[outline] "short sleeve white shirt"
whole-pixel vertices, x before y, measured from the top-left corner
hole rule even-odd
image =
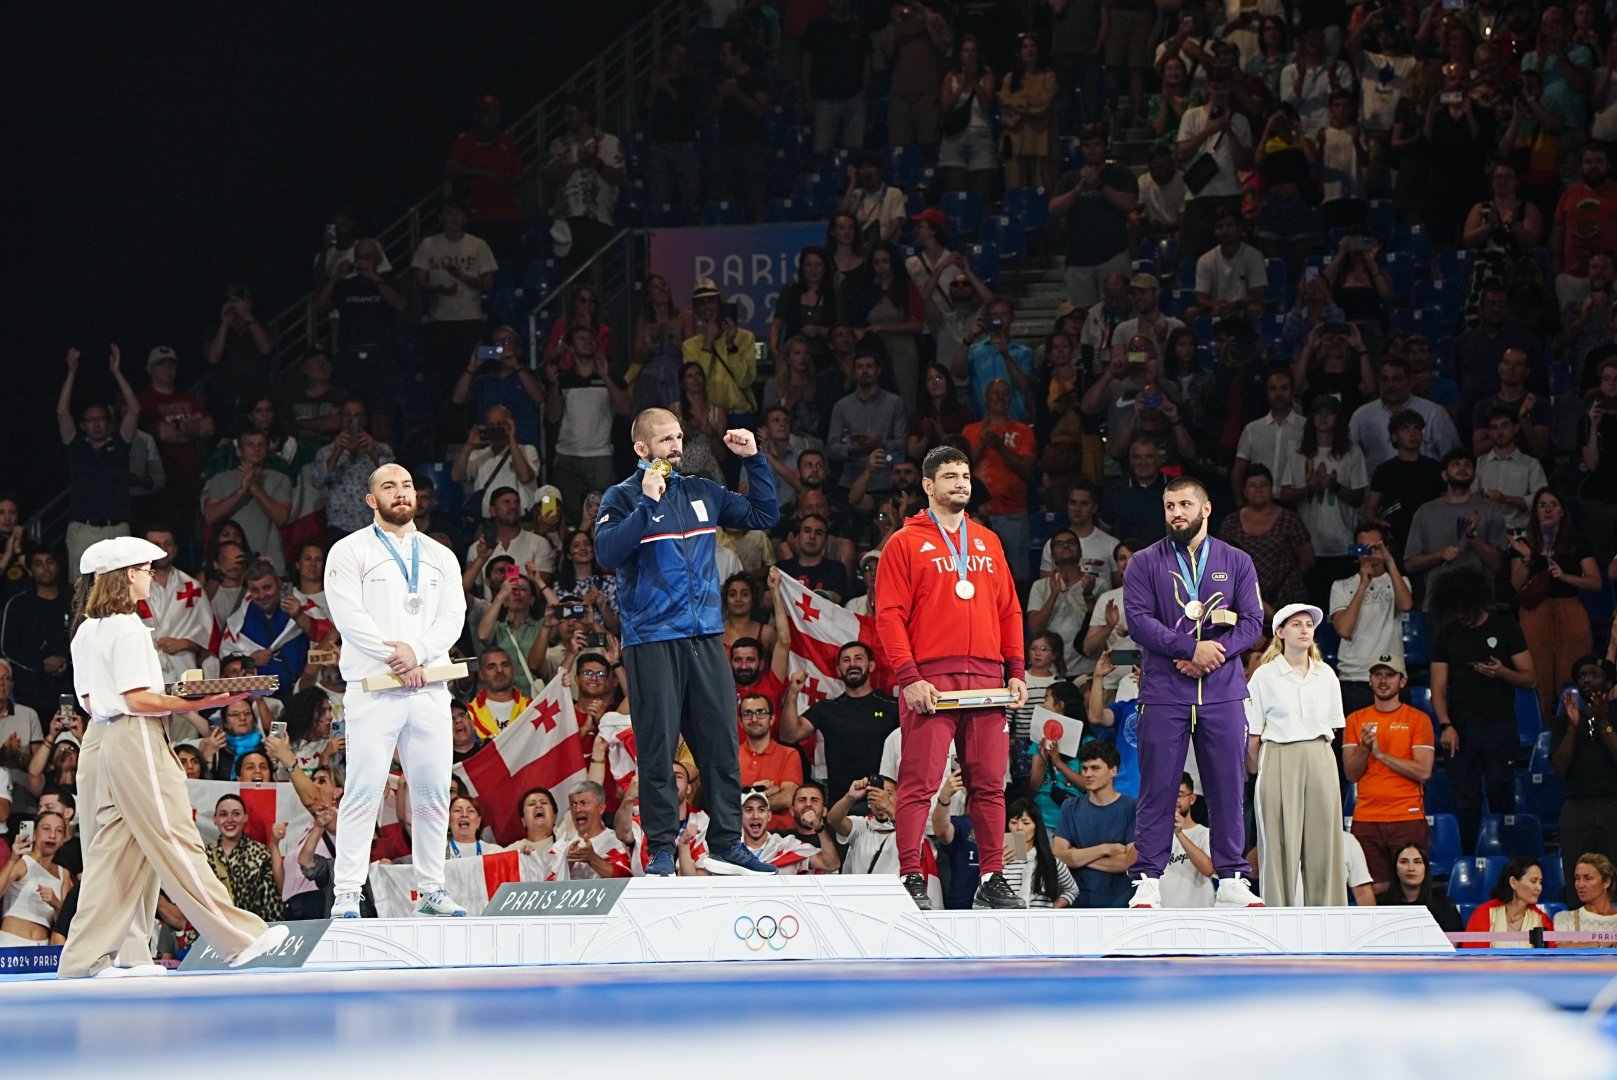
[[[1163,908],[1204,908],[1214,906],[1215,892],[1212,879],[1198,871],[1190,861],[1179,838],[1175,835],[1168,864],[1160,879]],[[1185,830],[1187,838],[1204,853],[1210,851],[1210,831],[1206,825],[1194,824]]]
[[[1257,668],[1249,684],[1249,696],[1246,702],[1248,734],[1262,737],[1265,742],[1286,743],[1304,742],[1319,738],[1331,738],[1335,730],[1344,728],[1345,721],[1337,676],[1326,664],[1317,661],[1311,662],[1306,673],[1300,673],[1281,655]]]
[[[1220,247],[1214,246],[1197,259],[1195,277],[1195,290],[1200,293],[1207,293],[1213,300],[1236,301],[1244,300],[1252,290],[1266,287],[1267,282],[1265,261],[1257,249],[1242,242],[1233,256],[1227,258]]]
[[[1343,638],[1339,644],[1336,669],[1340,680],[1367,682],[1370,665],[1384,655],[1403,659],[1402,624],[1390,575],[1384,572],[1369,583],[1352,636]],[[1358,586],[1358,575],[1334,581],[1330,592],[1328,617],[1347,608]]]
[[[843,874],[897,875],[899,871],[899,859],[896,832],[892,824],[880,824],[865,816],[851,816],[846,819],[851,829],[846,839],[847,851],[842,870]]]
[[[149,630],[135,613],[86,620],[74,637],[71,648],[77,697],[82,704],[88,698],[88,711],[93,722],[109,722],[127,713],[123,696],[126,692],[144,690],[160,693],[164,690],[161,664]]]

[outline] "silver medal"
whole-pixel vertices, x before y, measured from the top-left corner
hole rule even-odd
[[[972,599],[975,593],[975,587],[973,583],[968,580],[962,579],[956,582],[955,588],[955,592],[958,597],[964,600],[968,600]]]
[[[422,598],[419,594],[411,593],[406,596],[403,603],[404,610],[408,614],[415,615],[420,613],[423,605]]]
[[[1204,605],[1198,600],[1190,600],[1185,605],[1184,612],[1187,617],[1193,621],[1200,620],[1204,613]]]

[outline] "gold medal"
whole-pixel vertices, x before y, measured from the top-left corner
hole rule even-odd
[[[665,478],[671,475],[674,470],[674,466],[666,459],[654,459],[649,464],[649,468]]]

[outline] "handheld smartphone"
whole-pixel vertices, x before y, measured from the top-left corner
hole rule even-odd
[[[493,442],[503,437],[504,433],[504,428],[499,425],[483,425],[480,430],[480,436],[484,441]]]
[[[361,424],[360,419],[356,416],[349,416],[345,422],[345,430],[347,435],[352,438],[356,437],[360,434]]]
[[[1026,840],[1021,833],[1013,832],[1005,832],[1003,848],[1010,853],[1013,861],[1025,861],[1027,854]]]
[[[506,566],[504,570],[504,580],[511,581],[518,579],[521,575],[520,569],[513,563]]]
[[[867,782],[870,787],[877,790],[884,790],[885,786],[885,778],[879,774],[872,774],[867,777]]]
[[[1450,11],[1462,11],[1465,7],[1465,0],[1442,0],[1441,6],[1441,10]]]
[[[498,547],[496,532],[496,528],[493,522],[486,522],[481,529],[481,538],[484,544],[491,549]]]
[[[1145,365],[1147,358],[1147,352],[1143,350],[1130,350],[1126,352],[1127,362],[1131,365]]]
[[[738,324],[739,322],[739,312],[738,305],[734,303],[721,303],[720,308],[720,320]]]
[[[337,229],[335,223],[327,223],[324,228],[324,234],[327,241],[334,243],[337,238]]]
[[[1447,106],[1460,105],[1464,99],[1463,93],[1459,91],[1445,91],[1439,94],[1440,104]]]
[[[20,847],[26,844],[31,846],[34,833],[34,821],[30,820],[26,820],[19,825],[16,840],[16,846]]]
[[[1001,331],[1004,327],[1004,320],[1000,318],[995,317],[986,319],[984,323],[986,329],[990,331]]]
[[[598,649],[603,649],[607,647],[607,637],[605,631],[589,631],[584,634],[584,645],[587,648]]]
[[[566,619],[581,620],[585,618],[585,606],[580,603],[568,603],[560,606],[558,616],[561,619]]]
[[[58,712],[65,717],[70,717],[76,714],[76,703],[74,699],[74,695],[70,693],[59,694],[59,699]]]
[[[755,358],[758,363],[762,363],[766,361],[768,357],[768,346],[767,342],[755,342]]]
[[[1301,280],[1305,284],[1320,276],[1321,268],[1317,266],[1308,266],[1303,268]]]
[[[1351,329],[1350,324],[1343,322],[1328,322],[1322,325],[1322,334],[1325,336],[1333,336],[1346,337],[1350,335]]]
[[[1367,545],[1356,543],[1350,546],[1348,554],[1353,557],[1367,557],[1373,555],[1373,550]]]
[[[1369,251],[1372,243],[1371,237],[1356,235],[1351,235],[1347,238],[1348,242],[1348,249],[1351,252],[1362,253]]]
[[[1118,667],[1139,666],[1141,659],[1141,650],[1137,649],[1113,649],[1111,656],[1113,664]]]
[[[896,463],[900,460],[900,456],[896,453],[888,450],[884,455],[884,460],[887,465],[892,465]]]
[[[271,722],[269,733],[271,737],[282,740],[286,739],[288,724],[284,721],[276,720]]]
[[[503,355],[501,347],[497,345],[481,345],[477,347],[476,354],[477,358],[482,361],[499,361]]]
[[[1164,395],[1160,393],[1148,393],[1141,396],[1141,400],[1143,405],[1148,408],[1159,409],[1164,405],[1165,401]]]

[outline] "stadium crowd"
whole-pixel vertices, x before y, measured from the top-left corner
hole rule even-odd
[[[300,836],[223,796],[208,854],[238,902],[271,919],[329,912],[334,807],[343,786],[341,644],[322,605],[324,551],[368,521],[366,477],[397,460],[415,471],[418,527],[463,552],[468,613],[453,723],[457,763],[480,755],[560,677],[574,705],[582,779],[496,807],[477,792],[455,800],[447,843],[454,857],[517,849],[551,856],[558,878],[638,874],[634,783],[612,739],[627,726],[615,582],[595,561],[592,535],[601,492],[630,472],[625,420],[644,406],[672,406],[685,424],[683,470],[738,482],[723,431],[754,428],[781,490],[783,521],[774,533],[723,533],[718,554],[742,748],[746,843],[793,872],[895,874],[896,693],[870,638],[841,641],[832,670],[795,645],[791,608],[804,591],[867,620],[882,544],[920,508],[923,455],[947,443],[971,455],[977,520],[1001,536],[1025,602],[1031,703],[1015,715],[1007,835],[973,837],[958,770],[943,776],[928,832],[944,902],[969,906],[979,843],[1004,844],[1010,882],[1035,906],[1124,906],[1132,857],[1136,664],[1120,592],[1130,554],[1163,538],[1166,479],[1194,475],[1213,498],[1212,533],[1252,556],[1266,609],[1312,605],[1310,658],[1265,639],[1242,660],[1308,712],[1306,730],[1252,713],[1254,787],[1269,743],[1328,738],[1347,815],[1345,904],[1427,904],[1446,929],[1617,928],[1617,767],[1612,582],[1617,573],[1617,190],[1608,147],[1617,136],[1612,11],[1596,3],[1213,0],[1037,0],[700,0],[690,40],[671,45],[645,80],[634,132],[600,131],[592,101],[572,101],[540,162],[545,207],[523,206],[524,166],[493,97],[480,98],[446,165],[459,193],[403,268],[345,212],[335,213],[312,260],[313,309],[340,316],[338,342],[282,372],[251,288],[232,283],[195,343],[142,344],[143,375],[112,345],[69,348],[56,409],[71,507],[61,542],[30,543],[17,500],[1,497],[0,942],[61,940],[81,865],[73,784],[84,718],[72,709],[65,615],[80,553],[98,538],[136,532],[162,546],[149,613],[166,672],[277,673],[280,694],[172,721],[174,751],[194,780],[291,783],[312,821]],[[539,258],[579,267],[611,237],[627,206],[637,222],[824,220],[764,327],[748,329],[711,279],[683,297],[652,275],[630,325],[608,325],[587,275],[537,336],[492,316],[497,274]],[[1214,902],[1195,761],[1184,775],[1165,905]],[[417,371],[432,379],[440,416],[425,434],[401,420],[400,382]],[[700,842],[701,778],[685,755],[676,771],[690,815],[680,865]],[[160,950],[184,951],[184,918],[164,902]],[[398,823],[378,830],[378,860],[409,852]],[[1055,315],[1024,315],[1047,282],[1061,292]],[[1069,746],[1045,725],[1064,716],[1083,726]],[[515,817],[521,832],[497,839],[484,822]],[[179,382],[181,362],[206,376],[194,391]]]

